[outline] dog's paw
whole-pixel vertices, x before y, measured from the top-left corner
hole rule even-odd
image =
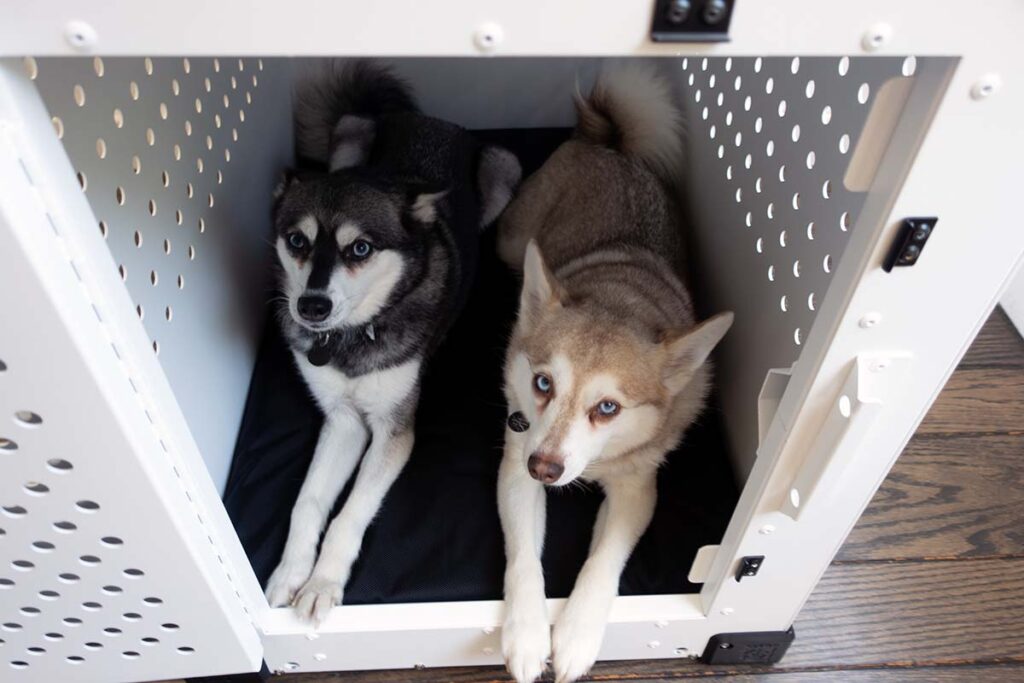
[[[531,683],[540,677],[546,668],[551,652],[550,626],[542,608],[532,614],[510,615],[506,617],[502,632],[502,651],[507,670],[518,683]]]
[[[320,625],[334,606],[341,603],[343,590],[342,584],[338,580],[312,575],[295,596],[293,603],[295,609],[300,618],[311,622],[316,626]]]
[[[596,661],[601,645],[605,628],[604,618],[599,615],[591,615],[587,617],[581,614],[577,614],[570,608],[565,611],[555,624],[552,637],[553,663],[556,683],[571,683],[585,675]]]
[[[291,604],[298,590],[308,579],[312,571],[313,565],[312,561],[306,562],[283,561],[277,567],[272,574],[267,584],[265,594],[271,607],[283,607]]]

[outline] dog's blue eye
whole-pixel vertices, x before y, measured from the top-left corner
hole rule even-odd
[[[357,240],[350,246],[352,255],[359,259],[364,259],[371,253],[372,247],[369,243],[363,240]]]
[[[619,404],[613,401],[606,400],[599,403],[598,408],[599,413],[604,416],[612,416],[617,414],[620,408]]]
[[[549,394],[552,388],[552,382],[550,378],[543,374],[536,374],[534,378],[534,385],[537,391],[543,394]]]
[[[293,248],[297,250],[303,250],[307,245],[307,241],[304,235],[299,232],[292,232],[287,235],[288,244]]]

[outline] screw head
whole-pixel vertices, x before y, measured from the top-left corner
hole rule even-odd
[[[478,50],[482,52],[487,53],[494,51],[503,41],[504,35],[503,28],[498,24],[494,22],[486,22],[477,27],[473,35],[473,41]]]
[[[490,635],[494,633],[495,629],[494,627],[489,626],[483,628],[483,633],[487,635]]]
[[[73,20],[66,24],[64,32],[65,39],[71,47],[78,51],[85,52],[90,50],[96,45],[98,38],[96,31],[91,25],[83,21],[77,20]]]
[[[890,24],[884,22],[880,22],[869,27],[862,37],[862,48],[868,52],[873,52],[878,50],[890,41],[894,30]]]
[[[759,529],[758,533],[762,535],[767,535],[771,534],[776,530],[775,526],[770,524],[766,524]]]
[[[867,312],[860,320],[858,324],[863,329],[870,329],[881,323],[882,319],[882,315],[877,312]]]
[[[656,640],[652,640],[647,643],[647,647],[650,649],[656,649],[661,646],[660,645],[660,641]]]
[[[684,647],[679,647],[674,649],[674,654],[682,656],[688,654],[688,649]]]
[[[721,614],[725,616],[728,616],[733,614],[735,610],[733,610],[735,609],[730,607],[726,607],[722,609],[721,610]]]
[[[990,73],[981,77],[977,82],[973,84],[970,93],[971,98],[975,100],[982,100],[987,98],[999,91],[1002,86],[1002,79],[998,74]]]
[[[327,655],[323,653],[315,653],[313,656],[314,660],[319,661],[325,661],[327,657]]]

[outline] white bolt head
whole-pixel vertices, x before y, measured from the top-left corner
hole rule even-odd
[[[981,78],[972,86],[970,94],[972,99],[977,100],[985,99],[994,94],[1002,87],[1002,78],[997,74],[991,73],[985,75]]]
[[[473,38],[474,45],[482,52],[488,53],[493,51],[503,42],[504,34],[502,27],[498,24],[494,22],[484,22],[474,31]]]
[[[313,656],[314,660],[319,661],[325,661],[327,657],[327,655],[323,653],[315,653]]]
[[[656,649],[661,646],[660,645],[660,641],[656,640],[653,640],[647,643],[647,647],[650,649]]]
[[[495,629],[494,627],[484,627],[483,629],[483,633],[487,635],[490,635],[494,633]]]
[[[759,534],[764,535],[768,535],[773,533],[776,529],[775,525],[768,524],[763,526],[759,529]]]
[[[656,628],[662,629],[667,627],[669,622],[666,620],[660,620],[655,623]]]
[[[90,51],[96,45],[98,37],[94,28],[86,22],[74,20],[66,23],[64,34],[66,40],[73,49],[84,52]]]
[[[887,23],[881,22],[873,25],[865,32],[862,38],[862,48],[866,51],[873,52],[879,49],[891,40],[893,32],[892,26]]]
[[[865,314],[860,320],[858,324],[863,329],[869,329],[874,327],[881,323],[882,319],[882,315],[880,313],[872,311]]]
[[[725,616],[728,616],[733,614],[735,610],[733,608],[729,607],[724,607],[726,608],[721,609],[721,614]]]
[[[305,639],[309,641],[311,641],[315,640],[319,638],[319,634],[314,632],[310,632],[305,634]]]

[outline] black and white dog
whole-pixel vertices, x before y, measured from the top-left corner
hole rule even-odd
[[[420,114],[406,85],[384,68],[364,61],[336,66],[298,92],[297,131],[300,156],[320,163],[326,170],[286,174],[275,203],[276,248],[282,270],[282,324],[296,363],[325,417],[314,456],[293,510],[285,550],[265,589],[271,606],[294,605],[300,616],[319,623],[340,599],[365,531],[409,457],[414,442],[413,422],[424,363],[457,316],[475,276],[479,232],[502,212],[520,179],[520,164],[507,150],[482,146],[463,128]],[[317,546],[331,507],[362,458],[348,501],[327,528],[317,557]]]

